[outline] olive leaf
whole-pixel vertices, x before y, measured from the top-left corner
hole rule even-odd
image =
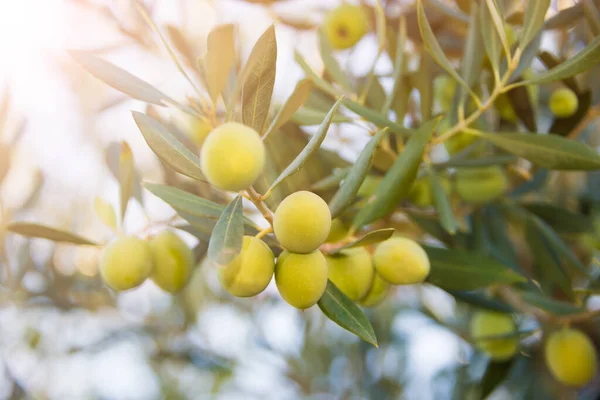
[[[206,81],[208,86],[208,90],[213,104],[217,102],[219,96],[228,80],[230,71],[234,63],[235,57],[235,29],[233,25],[229,24],[216,26],[209,34],[207,40],[207,52],[205,58]]]
[[[472,132],[506,151],[524,158],[541,167],[558,170],[595,170],[600,169],[600,157],[596,151],[589,147],[579,142],[553,135],[515,133],[498,133]]]
[[[510,54],[510,44],[507,37],[506,31],[504,26],[503,17],[500,12],[499,6],[496,0],[485,0],[489,16],[493,24],[500,39],[500,41],[505,50],[506,54]]]
[[[187,148],[159,122],[152,118],[140,112],[132,111],[133,117],[145,140],[154,153],[164,162],[176,171],[197,180],[204,181],[200,166],[199,158]]]
[[[302,107],[295,112],[291,119],[295,123],[301,126],[309,126],[320,125],[327,115],[327,111],[324,111]],[[332,123],[348,123],[352,122],[352,119],[343,115],[340,114],[333,116]]]
[[[572,314],[576,314],[585,310],[572,304],[550,298],[539,292],[527,291],[519,291],[518,293],[522,300],[543,310],[550,312],[555,315],[559,315],[563,316]]]
[[[323,29],[319,29],[318,33],[319,45],[319,50],[325,69],[331,78],[349,93],[353,91],[352,83],[347,75],[343,70],[335,57],[335,53],[332,48]]]
[[[317,151],[324,139],[330,126],[332,120],[340,105],[344,98],[342,96],[333,106],[321,124],[317,131],[311,138],[305,147],[301,152],[284,170],[275,180],[271,185],[267,191],[267,193],[271,192],[275,187],[285,179],[298,171],[309,157],[316,151]]]
[[[210,237],[207,255],[210,260],[222,265],[227,264],[237,256],[241,250],[242,246],[244,231],[242,204],[242,196],[240,194],[228,204],[218,219]]]
[[[324,294],[318,302],[318,305],[322,312],[331,320],[343,328],[354,334],[360,338],[378,348],[376,335],[370,322],[361,309],[337,288],[332,282],[328,280],[327,287]]]
[[[407,128],[397,123],[390,120],[380,113],[363,106],[356,102],[346,98],[343,103],[348,109],[364,118],[382,129],[386,127],[392,132],[403,135],[412,135],[415,131],[415,130]]]
[[[225,206],[213,202],[175,187],[159,184],[144,183],[144,187],[152,193],[170,205],[179,212],[184,212],[199,217],[211,219],[215,219],[219,218],[225,209]],[[257,227],[249,218],[243,217],[244,223],[252,227]]]
[[[471,13],[468,32],[462,58],[460,67],[461,75],[465,81],[470,87],[476,82],[481,66],[483,48],[483,44],[481,36],[481,29],[478,17],[478,7],[477,3],[473,3]],[[467,93],[463,86],[459,86],[458,103],[462,104],[465,100]]]
[[[343,250],[351,248],[362,247],[370,245],[384,241],[388,239],[392,236],[395,231],[395,228],[386,228],[382,229],[376,230],[369,232],[359,239],[344,245],[329,254],[338,254]]]
[[[297,84],[294,90],[285,103],[280,109],[263,135],[263,141],[274,131],[278,129],[297,113],[299,109],[307,100],[312,89],[312,84],[310,80],[304,79]],[[319,123],[324,119],[320,118]]]
[[[99,246],[99,243],[73,233],[56,228],[34,223],[20,222],[10,222],[6,227],[7,231],[28,237],[45,239],[57,242],[62,242],[80,245],[84,245]]]
[[[524,49],[537,34],[542,27],[544,23],[545,16],[552,0],[538,0],[528,2],[526,6],[523,28],[520,35],[519,44],[520,49]]]
[[[560,80],[573,76],[590,69],[600,63],[600,36],[593,40],[582,50],[574,56],[561,63],[561,64],[541,74],[520,83],[520,85],[524,85],[548,83],[553,81]]]
[[[419,0],[417,4],[417,14],[419,29],[427,51],[428,51],[436,62],[455,80],[461,85],[470,93],[472,93],[470,88],[467,84],[456,71],[439,44],[433,31],[427,19],[423,5],[421,0]]]
[[[482,4],[479,8],[479,17],[480,29],[482,36],[485,51],[495,74],[498,74],[498,61],[500,60],[501,52],[501,41],[497,30],[493,25],[489,9],[486,4]]]
[[[262,134],[269,111],[274,86],[276,71],[277,49],[277,44],[274,26],[272,25],[259,39],[252,50],[247,63],[247,74],[244,78],[242,89],[242,119],[244,124],[251,127]]]
[[[169,97],[148,83],[138,78],[126,71],[85,51],[75,50],[71,50],[69,53],[71,57],[93,75],[108,85],[121,92],[135,99],[160,106],[165,106],[164,102],[169,100]]]
[[[376,133],[370,140],[362,151],[347,175],[344,179],[342,184],[329,203],[329,207],[331,212],[332,218],[338,217],[355,197],[369,170],[375,153],[376,148],[388,129],[383,129]]]
[[[397,93],[403,81],[402,77],[404,72],[404,64],[405,62],[404,51],[406,47],[406,39],[407,35],[406,30],[406,19],[404,15],[401,15],[399,19],[398,36],[396,47],[396,52],[394,62],[394,67],[392,75],[393,82],[392,89],[386,98],[382,110],[383,115],[387,115],[395,99]],[[396,119],[400,121],[400,118]]]
[[[524,277],[495,259],[479,253],[460,250],[451,250],[427,246],[423,246],[430,260],[431,266],[428,282],[446,290],[472,290],[480,288],[484,288],[490,285],[499,283],[510,284],[527,281]]]
[[[101,198],[97,196],[94,200],[94,212],[106,226],[113,230],[117,230],[117,223],[116,214],[113,206]]]
[[[540,218],[558,232],[565,234],[575,234],[589,232],[593,232],[593,224],[590,218],[587,216],[553,204],[544,202],[526,202],[519,205]]]
[[[439,177],[432,167],[429,170],[429,180],[432,190],[435,206],[436,209],[439,215],[441,225],[446,231],[452,235],[453,235],[457,232],[458,224],[455,216],[447,193],[441,182]]]
[[[487,366],[481,381],[480,388],[479,399],[486,399],[507,377],[513,364],[513,359],[506,361],[496,361],[490,360]]]
[[[127,143],[123,141],[121,144],[121,149],[119,159],[119,177],[120,203],[120,211],[121,221],[124,221],[128,203],[134,191],[135,174],[135,168],[133,156],[131,149]]]
[[[410,137],[403,151],[386,174],[374,194],[369,201],[366,206],[361,209],[355,217],[352,224],[354,230],[390,213],[394,210],[400,201],[408,194],[417,174],[423,155],[426,146],[432,134],[439,122],[439,117],[423,124],[419,129],[418,132]]]

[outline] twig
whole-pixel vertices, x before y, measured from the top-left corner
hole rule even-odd
[[[251,186],[247,189],[247,193],[250,199],[261,213],[266,220],[268,221],[271,226],[273,226],[273,214],[266,204],[263,200],[263,196],[262,196],[255,190],[253,186]]]

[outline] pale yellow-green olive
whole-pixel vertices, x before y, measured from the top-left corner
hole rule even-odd
[[[426,252],[418,243],[411,239],[399,237],[393,237],[377,245],[373,259],[376,270],[381,277],[386,281],[392,284],[401,285],[421,283],[427,278],[430,270],[430,262]]]
[[[342,250],[338,255],[326,257],[328,268],[328,276],[332,283],[353,301],[357,301],[366,295],[372,283],[374,272],[372,258],[368,251],[363,247]]]
[[[576,94],[571,89],[567,88],[561,88],[554,91],[551,96],[549,102],[549,107],[553,115],[554,115],[560,118],[567,118],[575,114],[578,108],[578,98]]]
[[[171,293],[179,292],[187,283],[189,279],[193,268],[194,260],[193,253],[186,243],[178,236],[174,232],[165,230],[150,240],[150,247],[153,255],[154,267],[151,278],[156,284],[164,290]]]
[[[492,166],[488,167],[468,168],[458,169],[456,173],[455,189],[459,196],[465,201],[476,204],[483,204],[488,203],[504,194],[508,188],[509,184],[507,177],[503,169],[497,166]]]
[[[200,162],[202,172],[210,184],[222,190],[239,191],[247,188],[252,185],[261,174],[265,163],[265,147],[258,133],[250,127],[234,122],[229,122],[215,128],[205,139],[201,149]]]
[[[280,294],[284,300],[294,307],[301,309],[306,309],[316,304],[323,294],[327,285],[327,281],[328,269],[326,259],[318,249],[308,254],[298,254],[285,251],[279,255],[275,270],[275,276],[276,284]]]
[[[518,350],[519,342],[519,337],[510,335],[515,334],[517,330],[515,322],[510,315],[497,312],[487,311],[480,311],[475,313],[471,320],[470,327],[470,333],[475,342],[475,346],[480,350],[488,354],[493,361],[504,361],[513,357]],[[499,338],[492,338],[496,336],[502,336]],[[508,337],[501,337],[506,335]]]
[[[566,385],[574,387],[582,387],[589,383],[594,377],[597,371],[596,349],[588,336],[581,331],[573,328],[566,328],[550,334],[545,343],[545,358],[548,368],[556,380]]]
[[[333,48],[340,50],[349,48],[355,45],[367,32],[369,27],[367,16],[361,6],[346,4],[342,4],[329,12],[326,16],[323,27],[326,37]]]
[[[312,192],[304,191],[300,191],[292,194],[287,197],[279,204],[274,215],[274,224],[273,222],[275,236],[286,250],[296,253],[310,253],[317,249],[326,239],[329,234],[331,226],[331,214],[328,206],[322,198]]]
[[[268,285],[274,273],[275,263],[273,252],[262,240],[251,236],[244,236],[243,243],[241,251],[236,258],[226,265],[218,266],[219,278],[224,288],[231,294],[238,297],[249,297],[254,296],[262,292]]]
[[[365,307],[373,307],[379,305],[387,296],[391,288],[391,284],[386,281],[382,279],[378,273],[374,273],[373,279],[370,288],[365,297],[360,300],[360,304]]]
[[[151,274],[153,267],[153,259],[151,250],[148,242],[133,236],[123,236],[116,239],[104,248],[101,256],[99,269],[101,276],[106,285],[117,291],[122,291],[134,288],[140,285]]]

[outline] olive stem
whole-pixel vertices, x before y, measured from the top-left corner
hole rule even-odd
[[[442,143],[456,134],[464,130],[477,119],[486,111],[491,107],[498,96],[506,92],[510,86],[506,86],[506,85],[518,63],[521,54],[517,51],[514,56],[510,61],[507,70],[501,80],[496,86],[488,98],[480,107],[464,120],[460,121],[447,131],[432,141],[433,144],[437,144]]]
[[[272,226],[270,226],[266,228],[257,233],[255,236],[258,239],[260,239],[266,235],[272,232],[273,232],[273,230]]]
[[[255,187],[251,186],[246,191],[250,199],[261,213],[266,220],[268,221],[271,226],[273,226],[273,214],[266,204],[263,200],[264,197],[259,194],[254,188]]]

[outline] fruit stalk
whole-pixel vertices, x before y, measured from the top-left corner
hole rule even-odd
[[[273,214],[266,204],[263,200],[263,196],[262,196],[255,190],[253,186],[250,186],[246,191],[250,199],[261,213],[266,220],[268,221],[271,226],[273,226]]]

